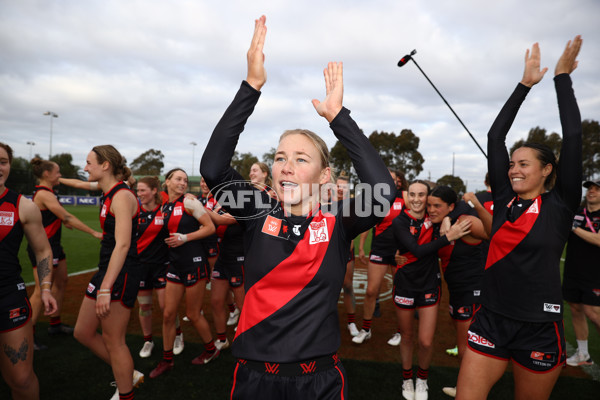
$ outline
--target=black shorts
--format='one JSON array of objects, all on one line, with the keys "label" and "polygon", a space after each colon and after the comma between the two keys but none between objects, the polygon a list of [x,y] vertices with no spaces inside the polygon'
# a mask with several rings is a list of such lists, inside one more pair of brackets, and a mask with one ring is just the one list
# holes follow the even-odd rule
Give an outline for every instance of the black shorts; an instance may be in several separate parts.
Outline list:
[{"label": "black shorts", "polygon": [[462,321],[470,320],[473,316],[473,312],[478,307],[480,300],[480,290],[470,290],[468,291],[458,292],[454,291],[450,291],[449,312],[452,319]]},{"label": "black shorts", "polygon": [[244,260],[244,256],[238,256],[235,261],[224,261],[220,256],[217,260],[214,266],[212,274],[212,279],[227,280],[230,287],[235,288],[242,286],[244,281],[244,272],[243,268]]},{"label": "black shorts", "polygon": [[202,241],[202,245],[208,258],[217,257],[219,253],[218,241],[216,239],[214,240],[204,240]]},{"label": "black shorts", "polygon": [[143,268],[142,278],[140,282],[139,290],[145,290],[160,289],[165,288],[166,284],[166,276],[169,262],[161,264],[146,264]]},{"label": "black shorts", "polygon": [[386,255],[376,254],[372,252],[371,251],[369,258],[370,263],[385,265],[396,265],[395,256],[396,255]]},{"label": "black shorts", "polygon": [[[128,271],[129,269],[123,268],[114,283],[112,288],[111,297],[111,302],[117,301],[122,303],[125,308],[133,308],[136,301],[140,283],[140,271]],[[86,297],[96,300],[97,291],[100,287],[105,276],[106,270],[102,269],[97,272],[91,279],[85,293]]]},{"label": "black shorts", "polygon": [[535,373],[544,373],[549,372],[560,366],[564,366],[566,355],[563,321],[537,323],[514,320],[488,310],[480,306],[476,311],[468,332],[468,347],[478,353],[486,356],[502,360],[512,360],[523,367]]},{"label": "black shorts", "polygon": [[596,284],[587,282],[576,281],[572,279],[565,278],[563,281],[562,290],[564,300],[571,303],[576,303],[594,306],[600,306],[600,284]]},{"label": "black shorts", "polygon": [[208,279],[208,263],[200,263],[197,267],[193,268],[188,268],[184,270],[180,270],[171,264],[168,266],[166,277],[168,282],[171,282],[177,284],[182,284],[186,287],[190,287],[195,285],[200,281]]},{"label": "black shorts", "polygon": [[394,296],[393,298],[395,306],[401,309],[411,309],[434,306],[434,305],[438,304],[441,298],[441,285],[427,290],[417,291],[402,289],[397,285],[394,285]]},{"label": "black shorts", "polygon": [[22,280],[9,284],[2,283],[0,287],[0,333],[11,331],[19,328],[27,324],[31,317],[31,307],[27,295],[25,284]]},{"label": "black shorts", "polygon": [[[53,268],[57,268],[59,261],[66,260],[66,255],[61,245],[53,246],[52,245],[53,261]],[[37,266],[37,261],[34,253],[31,248],[27,248],[29,258],[34,270]]]},{"label": "black shorts", "polygon": [[337,361],[334,366],[321,371],[310,372],[311,362],[305,363],[305,373],[294,376],[283,376],[277,373],[280,369],[277,363],[265,363],[271,368],[269,372],[254,370],[245,365],[243,360],[238,360],[234,372],[231,399],[246,399],[279,400],[283,398],[290,400],[303,400],[308,399],[333,400],[348,399],[348,394],[346,372],[341,362]]}]

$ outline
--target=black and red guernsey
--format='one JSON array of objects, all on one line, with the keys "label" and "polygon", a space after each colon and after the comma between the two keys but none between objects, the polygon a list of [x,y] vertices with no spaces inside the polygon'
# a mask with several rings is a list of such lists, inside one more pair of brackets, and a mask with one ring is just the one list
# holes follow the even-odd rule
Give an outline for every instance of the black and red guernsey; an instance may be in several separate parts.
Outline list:
[{"label": "black and red guernsey", "polygon": [[[163,205],[162,210],[164,218],[164,222],[169,234],[175,233],[185,234],[197,231],[201,226],[198,220],[192,215],[187,212],[184,205],[184,194],[174,201]],[[181,272],[187,271],[198,267],[198,263],[204,264],[207,260],[204,248],[200,240],[191,240],[178,247],[169,247],[169,259],[172,266]]]},{"label": "black and red guernsey", "polygon": [[[600,246],[595,245],[586,241],[575,234],[571,233],[568,240],[565,259],[564,280],[571,280],[580,283],[594,285],[594,288],[600,296]],[[596,233],[600,232],[600,209],[593,212],[581,207],[577,212],[574,218],[573,227],[578,227],[586,231]]]},{"label": "black and red guernsey", "polygon": [[163,264],[168,262],[168,247],[164,240],[168,237],[168,233],[164,225],[164,220],[160,204],[154,210],[146,210],[141,206],[138,218],[138,228],[137,248],[141,264]]},{"label": "black and red guernsey", "polygon": [[[41,210],[42,218],[42,223],[44,227],[49,242],[52,248],[54,248],[61,245],[61,235],[62,221],[53,213],[48,209],[44,210]],[[32,200],[35,200],[35,196],[41,191],[47,191],[58,197],[54,191],[44,186],[37,185],[34,190]]]},{"label": "black and red guernsey", "polygon": [[[112,201],[117,192],[124,190],[130,191],[133,194],[130,188],[123,182],[119,182],[112,187],[101,199],[100,218],[100,224],[103,231],[103,236],[101,242],[99,266],[99,270],[106,270],[116,244],[115,235],[115,230],[116,220],[114,215],[110,211]],[[126,271],[131,266],[137,267],[139,259],[137,249],[137,226],[139,211],[139,202],[138,204],[138,210],[132,219],[132,225],[130,245],[122,271]]]},{"label": "black and red guernsey", "polygon": [[373,228],[373,233],[371,247],[371,253],[379,256],[384,255],[394,256],[396,251],[396,245],[392,228],[392,222],[401,212],[404,208],[404,200],[402,196],[402,192],[398,190],[398,197],[395,198],[389,212],[384,219]]},{"label": "black and red guernsey", "polygon": [[[360,233],[371,228],[381,220],[371,211],[376,207],[382,209],[384,216],[396,193],[388,189],[396,186],[382,160],[350,116],[350,112],[344,107],[329,125],[335,135],[348,151],[361,182],[373,185],[377,183],[388,185],[387,195],[375,197],[366,196],[345,200],[342,207],[335,202],[330,212],[318,206],[307,216],[287,215],[278,201],[248,183],[228,184],[220,190],[215,186],[243,178],[230,165],[238,139],[261,94],[244,81],[234,99],[215,129],[202,158],[201,173],[221,205],[241,223],[244,230],[245,264],[245,283],[246,295],[233,346],[233,355],[241,359],[282,363],[296,362],[333,354],[339,349],[340,337],[337,304],[346,269],[346,262],[351,240]],[[268,210],[256,208],[258,202],[251,200],[230,207],[225,197],[237,198],[241,191],[258,195],[263,204],[269,204]],[[357,217],[356,209],[369,211],[368,216]]]},{"label": "black and red guernsey", "polygon": [[0,287],[17,282],[23,282],[20,276],[21,270],[18,254],[24,233],[19,214],[19,203],[22,196],[6,187],[4,191],[0,196]]},{"label": "black and red guernsey", "polygon": [[392,225],[396,246],[402,256],[408,259],[404,265],[398,265],[396,273],[403,289],[415,291],[421,291],[433,288],[440,283],[440,271],[437,251],[451,243],[443,236],[437,240],[433,240],[433,225],[427,214],[421,219],[415,219],[406,209],[394,220]]},{"label": "black and red guernsey", "polygon": [[494,205],[492,233],[485,270],[482,303],[487,308],[494,312],[517,320],[533,322],[546,322],[562,320],[562,299],[559,263],[562,252],[572,226],[573,217],[581,199],[581,189],[582,163],[581,118],[572,87],[572,83],[569,74],[560,74],[554,78],[558,101],[563,137],[555,187],[533,199],[525,200],[518,197],[513,191],[508,177],[509,159],[505,144],[505,138],[520,106],[530,89],[522,84],[518,85],[498,115],[488,134],[488,167]]}]

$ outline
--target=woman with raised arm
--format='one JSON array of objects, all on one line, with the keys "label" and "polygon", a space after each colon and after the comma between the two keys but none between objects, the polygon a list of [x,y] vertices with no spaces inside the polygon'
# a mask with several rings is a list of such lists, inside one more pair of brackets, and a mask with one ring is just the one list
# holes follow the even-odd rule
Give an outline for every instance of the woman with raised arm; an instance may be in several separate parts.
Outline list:
[{"label": "woman with raised arm", "polygon": [[540,69],[540,51],[537,42],[526,52],[524,76],[500,112],[488,134],[488,167],[494,205],[492,233],[485,270],[481,306],[475,314],[469,330],[468,347],[461,364],[457,389],[457,399],[485,399],[491,388],[506,370],[509,360],[513,360],[513,373],[515,384],[515,399],[545,399],[549,397],[566,358],[562,311],[561,281],[559,264],[562,252],[572,226],[573,217],[581,199],[582,159],[581,118],[572,87],[570,75],[578,65],[576,59],[582,43],[581,36],[576,36],[573,41],[569,41],[556,66],[554,79],[563,134],[563,140],[558,166],[555,156],[547,146],[529,142],[514,151],[509,159],[505,145],[505,138],[521,105],[532,86],[541,81],[548,68]]},{"label": "woman with raised arm", "polygon": [[[60,334],[72,334],[73,328],[62,323],[60,316],[63,302],[64,292],[68,281],[66,257],[61,244],[62,223],[69,229],[75,228],[91,235],[98,239],[102,239],[102,234],[87,226],[64,208],[58,200],[58,197],[52,189],[58,185],[61,177],[59,164],[36,157],[31,160],[32,171],[38,182],[33,193],[33,202],[40,208],[42,215],[42,221],[53,252],[53,282],[52,293],[57,302],[58,308],[57,312],[50,316],[50,325],[47,332],[51,335]],[[32,313],[32,321],[35,327],[41,308],[40,292],[37,285],[31,297]],[[36,268],[36,258],[32,248],[28,245],[27,250],[32,265]]]},{"label": "woman with raised arm", "polygon": [[162,208],[165,226],[170,235],[164,240],[169,247],[169,264],[165,294],[165,304],[163,314],[163,358],[150,373],[150,378],[156,378],[174,367],[174,349],[176,338],[176,321],[178,308],[185,294],[186,314],[204,343],[205,351],[191,361],[194,365],[205,365],[219,356],[219,350],[215,346],[209,325],[202,312],[202,305],[207,282],[210,278],[208,262],[201,240],[215,232],[215,227],[201,202],[193,196],[186,196],[188,185],[188,176],[181,168],[175,168],[165,174],[165,184],[168,194],[168,201]]},{"label": "woman with raised arm", "polygon": [[[322,208],[319,199],[320,186],[330,181],[329,153],[325,142],[314,133],[306,130],[287,131],[281,136],[272,167],[273,185],[279,201],[256,189],[248,182],[227,183],[243,179],[230,166],[238,139],[260,96],[260,91],[266,80],[263,49],[266,33],[265,16],[255,21],[255,30],[248,56],[248,75],[231,104],[215,128],[202,159],[201,172],[220,204],[241,223],[244,230],[246,295],[232,350],[237,360],[231,399],[303,399],[307,398],[338,399],[347,397],[347,384],[344,370],[336,353],[340,344],[340,336],[337,303],[344,279],[350,242],[357,234],[370,228],[385,215],[393,197],[392,188],[394,184],[382,160],[342,105],[343,92],[342,63],[329,63],[325,70],[326,96],[322,102],[312,100],[317,113],[327,119],[334,133],[347,149],[361,182],[374,186],[374,191],[383,188],[384,195],[375,196],[369,195],[332,203],[329,210]],[[239,198],[237,194],[252,201],[233,204],[226,198]],[[367,217],[357,217],[357,210],[368,211]]]},{"label": "woman with raised arm", "polygon": [[0,213],[1,217],[0,232],[0,311],[4,317],[0,320],[0,371],[5,381],[10,388],[13,399],[39,399],[39,383],[33,368],[33,325],[31,321],[31,309],[24,281],[21,277],[21,268],[18,255],[23,236],[25,235],[36,257],[38,285],[45,315],[50,315],[56,312],[57,304],[51,293],[52,283],[52,251],[43,227],[40,209],[30,200],[9,189],[5,185],[9,175],[13,154],[12,148],[4,143],[0,142]]},{"label": "woman with raised arm", "polygon": [[[77,340],[88,348],[97,356],[111,366],[117,387],[113,399],[133,399],[133,388],[143,381],[143,374],[133,369],[133,360],[125,340],[126,331],[131,312],[137,296],[141,274],[137,249],[137,227],[139,208],[136,196],[122,180],[128,178],[131,173],[122,156],[112,145],[100,145],[93,148],[87,156],[84,171],[88,172],[89,182],[97,182],[99,188],[103,193],[100,215],[100,224],[103,230],[98,272],[91,278],[81,305],[75,328],[74,335]],[[102,334],[97,331],[101,326]]]}]

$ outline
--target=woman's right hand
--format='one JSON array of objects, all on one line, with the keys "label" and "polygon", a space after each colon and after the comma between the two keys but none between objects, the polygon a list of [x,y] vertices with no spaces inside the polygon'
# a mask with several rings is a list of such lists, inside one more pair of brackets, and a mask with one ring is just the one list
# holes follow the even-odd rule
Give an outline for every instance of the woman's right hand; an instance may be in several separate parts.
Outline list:
[{"label": "woman's right hand", "polygon": [[472,231],[470,231],[471,221],[467,219],[463,221],[457,221],[450,229],[446,234],[446,236],[449,241],[453,241],[461,238],[467,235]]},{"label": "woman's right hand", "polygon": [[582,44],[582,40],[581,35],[577,35],[573,40],[568,42],[564,51],[557,63],[555,70],[555,75],[558,75],[562,73],[566,73],[570,74],[577,68],[578,62],[576,59],[579,52]]},{"label": "woman's right hand", "polygon": [[530,88],[541,81],[548,68],[546,67],[540,70],[541,59],[539,45],[538,43],[534,43],[531,50],[527,49],[525,57],[525,68],[522,79],[520,83]]},{"label": "woman's right hand", "polygon": [[248,51],[247,56],[248,69],[246,81],[255,89],[259,92],[265,83],[267,78],[264,66],[265,55],[264,55],[263,51],[267,28],[265,24],[267,18],[263,15],[259,19],[255,20],[255,29],[250,48]]}]

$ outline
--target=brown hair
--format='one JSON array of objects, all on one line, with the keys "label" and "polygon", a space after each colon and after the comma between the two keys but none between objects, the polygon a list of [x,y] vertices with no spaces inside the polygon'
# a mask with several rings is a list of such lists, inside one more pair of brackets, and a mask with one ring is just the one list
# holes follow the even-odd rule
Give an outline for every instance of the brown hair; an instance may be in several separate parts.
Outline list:
[{"label": "brown hair", "polygon": [[309,130],[303,129],[296,129],[292,130],[286,130],[280,137],[280,142],[286,137],[294,134],[298,134],[303,135],[312,141],[314,145],[320,153],[321,161],[321,168],[324,169],[329,167],[330,156],[328,148],[325,142],[318,135],[313,132]]},{"label": "brown hair", "polygon": [[156,188],[156,193],[154,197],[155,201],[158,205],[162,204],[162,197],[160,194],[161,188],[161,184],[159,178],[155,176],[146,176],[146,177],[139,178],[138,183],[143,183],[148,186],[151,190]]},{"label": "brown hair", "polygon": [[36,178],[41,179],[44,172],[46,171],[51,172],[57,164],[51,161],[41,159],[40,157],[36,156],[30,162],[32,169],[33,174]]},{"label": "brown hair", "polygon": [[113,145],[100,145],[92,148],[92,151],[96,154],[98,163],[109,162],[112,168],[112,174],[120,180],[125,181],[131,176],[131,171],[126,165],[126,160]]},{"label": "brown hair", "polygon": [[270,175],[271,175],[269,166],[265,163],[261,162],[255,162],[254,164],[258,166],[262,172],[267,174],[267,176],[265,178],[265,184],[270,187],[272,184],[272,180]]},{"label": "brown hair", "polygon": [[6,150],[7,154],[8,152],[9,163],[12,163],[13,157],[13,151],[11,147],[9,145],[2,142],[0,142],[0,147]]}]

